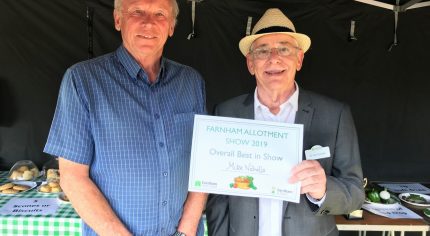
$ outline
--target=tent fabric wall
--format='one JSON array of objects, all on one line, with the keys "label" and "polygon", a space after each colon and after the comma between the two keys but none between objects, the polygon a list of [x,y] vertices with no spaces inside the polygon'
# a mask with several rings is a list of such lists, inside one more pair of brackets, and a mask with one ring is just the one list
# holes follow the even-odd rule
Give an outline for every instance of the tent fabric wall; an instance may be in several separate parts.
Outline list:
[{"label": "tent fabric wall", "polygon": [[[165,56],[196,68],[206,80],[208,110],[211,111],[214,105],[228,98],[252,91],[256,82],[248,73],[244,58],[238,49],[238,41],[244,36],[248,16],[253,17],[253,24],[269,7],[279,7],[292,19],[298,31],[308,34],[312,40],[311,49],[306,53],[303,70],[298,73],[297,82],[303,87],[348,103],[351,107],[358,131],[364,174],[372,180],[428,181],[430,177],[429,167],[430,99],[428,74],[430,43],[430,8],[419,8],[400,13],[398,31],[399,44],[389,52],[388,48],[393,41],[394,15],[392,11],[347,0],[297,1],[289,0],[207,0],[197,3],[195,29],[197,37],[187,41],[187,36],[191,31],[191,2],[184,0],[179,0],[180,14],[173,38],[169,39],[165,49]],[[8,170],[17,160],[30,159],[40,166],[47,160],[47,155],[42,152],[53,116],[61,78],[67,67],[88,58],[88,45],[86,12],[88,7],[94,8],[93,29],[94,56],[98,56],[116,49],[121,42],[119,33],[114,30],[112,15],[113,0],[81,0],[73,1],[51,0],[1,0],[0,8],[0,170]],[[356,20],[356,41],[348,41],[351,20]]]},{"label": "tent fabric wall", "polygon": [[61,77],[66,67],[73,63],[83,59],[86,45],[86,40],[84,15],[79,15],[80,9],[85,9],[85,2],[53,0],[29,1],[22,0],[12,1],[0,1],[0,67],[0,83],[4,88],[0,94],[1,102],[5,106],[0,108],[0,115],[5,118],[0,125],[0,165],[2,170],[8,169],[15,161],[25,159],[35,160],[39,165],[48,159],[43,158],[42,150],[52,118]]}]

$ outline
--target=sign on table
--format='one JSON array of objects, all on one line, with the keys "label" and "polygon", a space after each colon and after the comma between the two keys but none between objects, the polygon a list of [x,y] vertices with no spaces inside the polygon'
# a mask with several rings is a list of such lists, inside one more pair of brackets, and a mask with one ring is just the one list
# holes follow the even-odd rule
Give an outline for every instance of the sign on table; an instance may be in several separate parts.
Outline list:
[{"label": "sign on table", "polygon": [[11,198],[0,210],[0,215],[48,215],[55,214],[59,205],[56,198]]},{"label": "sign on table", "polygon": [[418,215],[409,209],[397,203],[395,204],[369,204],[365,203],[362,207],[364,209],[375,214],[389,218],[394,219],[421,219],[422,217]]},{"label": "sign on table", "polygon": [[419,183],[378,183],[378,185],[379,185],[386,188],[390,191],[396,193],[413,193],[430,194],[430,189]]}]

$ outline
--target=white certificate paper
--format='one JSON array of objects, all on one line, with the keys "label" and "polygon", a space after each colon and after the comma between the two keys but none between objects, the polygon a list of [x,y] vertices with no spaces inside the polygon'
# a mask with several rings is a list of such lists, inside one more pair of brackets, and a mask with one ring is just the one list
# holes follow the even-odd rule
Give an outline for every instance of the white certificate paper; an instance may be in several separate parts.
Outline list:
[{"label": "white certificate paper", "polygon": [[189,191],[241,196],[279,199],[298,203],[300,199],[300,183],[289,185],[288,180],[292,168],[302,161],[303,137],[303,125],[271,122],[244,119],[196,115],[194,121],[189,181]]}]

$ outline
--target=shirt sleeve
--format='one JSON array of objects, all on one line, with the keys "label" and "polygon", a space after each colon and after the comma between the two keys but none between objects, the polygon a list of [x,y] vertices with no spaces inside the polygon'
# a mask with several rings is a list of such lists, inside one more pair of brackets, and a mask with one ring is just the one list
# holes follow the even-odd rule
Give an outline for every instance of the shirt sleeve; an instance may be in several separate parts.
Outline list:
[{"label": "shirt sleeve", "polygon": [[68,69],[65,74],[61,83],[60,90],[55,113],[51,126],[44,152],[48,153],[52,155],[59,156],[72,161],[86,165],[90,164],[93,156],[94,148],[94,143],[91,131],[89,107],[83,88],[83,82],[72,69]]},{"label": "shirt sleeve", "polygon": [[306,195],[306,196],[310,202],[316,205],[318,205],[318,207],[322,207],[321,206],[323,203],[326,197],[326,194],[324,194],[324,196],[319,200],[316,199],[307,194]]}]

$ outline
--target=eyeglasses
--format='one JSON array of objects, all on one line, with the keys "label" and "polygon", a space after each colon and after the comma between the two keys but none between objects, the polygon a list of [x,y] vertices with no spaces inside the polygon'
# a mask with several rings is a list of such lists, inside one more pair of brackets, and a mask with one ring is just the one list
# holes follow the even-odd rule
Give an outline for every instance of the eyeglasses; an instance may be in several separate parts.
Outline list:
[{"label": "eyeglasses", "polygon": [[300,50],[300,48],[290,45],[287,45],[278,47],[275,48],[261,47],[251,50],[250,52],[254,57],[256,59],[265,59],[269,58],[272,52],[272,50],[275,50],[279,56],[284,57],[286,57],[293,54],[297,52],[297,50]]}]

